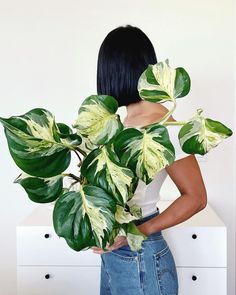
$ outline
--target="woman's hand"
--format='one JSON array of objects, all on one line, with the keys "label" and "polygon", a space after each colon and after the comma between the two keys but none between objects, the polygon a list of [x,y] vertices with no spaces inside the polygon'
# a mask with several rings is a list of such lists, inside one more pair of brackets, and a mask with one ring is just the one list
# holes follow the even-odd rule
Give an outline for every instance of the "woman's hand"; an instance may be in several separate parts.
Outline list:
[{"label": "woman's hand", "polygon": [[[106,249],[109,251],[114,250],[122,246],[128,245],[127,237],[125,236],[117,236],[115,239],[113,244],[112,245],[108,245],[110,244],[108,243],[107,242]],[[93,252],[99,254],[105,253],[108,251],[105,251],[101,248],[97,247],[93,246],[95,247],[91,247],[92,250],[93,248]]]}]

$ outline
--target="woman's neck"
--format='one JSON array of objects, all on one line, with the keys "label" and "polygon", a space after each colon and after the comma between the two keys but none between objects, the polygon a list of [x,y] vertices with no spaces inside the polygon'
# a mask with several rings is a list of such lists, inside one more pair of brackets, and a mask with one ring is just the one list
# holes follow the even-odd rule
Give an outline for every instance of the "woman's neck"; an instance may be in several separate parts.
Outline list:
[{"label": "woman's neck", "polygon": [[127,119],[135,118],[140,116],[145,117],[147,117],[153,114],[154,113],[160,112],[160,109],[162,109],[162,106],[159,104],[147,101],[141,100],[141,101],[134,103],[132,103],[126,106],[127,114]]}]

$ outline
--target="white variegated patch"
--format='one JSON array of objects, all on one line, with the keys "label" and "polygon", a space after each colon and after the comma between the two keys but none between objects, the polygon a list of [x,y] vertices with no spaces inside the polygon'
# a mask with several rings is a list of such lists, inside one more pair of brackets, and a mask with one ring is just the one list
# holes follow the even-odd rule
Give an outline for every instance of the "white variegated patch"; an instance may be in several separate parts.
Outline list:
[{"label": "white variegated patch", "polygon": [[133,220],[136,220],[140,218],[138,217],[133,215],[132,216],[130,212],[126,211],[125,212],[125,208],[119,205],[117,205],[117,209],[115,215],[116,220],[121,224],[123,223],[127,223]]},{"label": "white variegated patch", "polygon": [[156,85],[156,89],[160,90],[161,91],[165,91],[172,99],[174,96],[175,82],[176,74],[176,70],[171,68],[167,63],[166,61],[153,65],[152,66],[152,70],[155,77],[159,84],[160,85]]},{"label": "white variegated patch", "polygon": [[[41,177],[36,177],[43,180],[45,184],[47,184],[49,186],[53,186],[58,180],[59,179],[63,176],[61,175],[55,175],[57,176],[43,178]],[[31,175],[24,172],[23,172],[14,180],[14,184],[15,183],[19,182],[25,179],[35,177]]]},{"label": "white variegated patch", "polygon": [[44,121],[40,121],[32,120],[31,116],[30,118],[29,116],[28,119],[26,114],[24,119],[24,117],[17,117],[20,119],[25,122],[30,130],[30,133],[36,138],[44,139],[45,140],[51,142],[55,142],[55,140],[53,137],[53,128],[55,125],[55,120],[53,116],[50,113],[43,110],[42,111],[45,115],[45,119]]},{"label": "white variegated patch", "polygon": [[83,194],[81,191],[82,199],[83,197],[83,202],[84,214],[86,213],[89,217],[90,222],[92,229],[98,238],[100,245],[102,245],[102,240],[104,237],[104,230],[108,230],[109,225],[108,227],[107,221],[105,218],[104,214],[101,213],[102,212],[104,213],[104,208],[100,207],[94,207],[92,203],[86,200],[86,198]]}]

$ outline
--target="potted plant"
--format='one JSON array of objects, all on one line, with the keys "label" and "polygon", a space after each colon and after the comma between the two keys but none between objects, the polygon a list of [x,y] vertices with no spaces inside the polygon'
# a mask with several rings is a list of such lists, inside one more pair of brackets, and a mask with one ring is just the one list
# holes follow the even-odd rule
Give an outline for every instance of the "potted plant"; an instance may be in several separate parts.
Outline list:
[{"label": "potted plant", "polygon": [[[23,187],[31,201],[39,203],[54,203],[52,219],[55,231],[59,237],[63,237],[69,246],[76,251],[85,250],[96,245],[106,251],[107,242],[111,245],[117,235],[125,235],[132,250],[140,250],[142,241],[147,237],[137,229],[133,221],[142,217],[142,210],[137,205],[129,206],[128,202],[133,196],[139,180],[149,184],[157,173],[175,161],[175,150],[168,133],[166,125],[182,125],[178,135],[179,143],[183,151],[189,154],[197,154],[204,155],[214,148],[226,138],[233,134],[232,130],[220,122],[203,116],[201,108],[187,121],[166,122],[175,109],[177,99],[185,96],[189,93],[191,84],[190,78],[186,70],[180,67],[175,69],[170,67],[168,59],[163,62],[148,66],[139,78],[137,87],[141,98],[156,103],[171,102],[173,106],[166,115],[157,122],[138,128],[125,128],[116,112],[118,108],[118,101],[110,95],[91,95],[85,99],[79,109],[77,118],[71,127],[63,123],[58,123],[51,112],[42,108],[35,108],[22,115],[8,118],[0,117],[8,144],[9,151],[15,163],[22,171],[14,181]],[[71,161],[71,152],[75,153],[78,158],[78,175],[70,173],[64,173]],[[70,186],[64,186],[63,181],[67,177],[70,181]],[[143,142],[149,146],[148,150],[143,148]]]}]

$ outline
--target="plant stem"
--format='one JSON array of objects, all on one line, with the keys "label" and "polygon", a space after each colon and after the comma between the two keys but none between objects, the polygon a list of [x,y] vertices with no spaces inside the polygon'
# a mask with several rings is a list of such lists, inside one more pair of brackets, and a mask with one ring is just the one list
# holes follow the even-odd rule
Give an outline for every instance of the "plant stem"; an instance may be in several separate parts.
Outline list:
[{"label": "plant stem", "polygon": [[78,147],[76,147],[75,150],[79,151],[84,157],[87,156],[87,153]]},{"label": "plant stem", "polygon": [[80,179],[82,178],[78,177],[75,175],[71,173],[62,173],[61,175],[70,177],[78,181],[82,180]]},{"label": "plant stem", "polygon": [[173,101],[173,105],[172,109],[171,109],[158,121],[148,125],[144,126],[143,127],[143,128],[148,127],[152,127],[150,126],[158,124],[167,126],[168,125],[182,125],[186,124],[186,121],[167,121],[170,116],[171,116],[174,111],[176,107],[176,101],[175,99],[171,100]]},{"label": "plant stem", "polygon": [[177,100],[173,99],[173,108],[168,111],[163,118],[159,121],[157,122],[160,124],[164,125],[165,123],[172,114],[174,111],[176,107],[176,101]]},{"label": "plant stem", "polygon": [[76,150],[73,150],[78,157],[81,163],[82,160],[79,154]]},{"label": "plant stem", "polygon": [[183,125],[187,123],[189,121],[167,121],[169,122],[165,122],[163,125],[167,126],[170,125]]},{"label": "plant stem", "polygon": [[79,182],[77,181],[73,181],[75,182],[72,182],[68,189],[69,191],[73,185]]},{"label": "plant stem", "polygon": [[78,157],[80,161],[77,165],[79,168],[81,166],[83,161],[80,156],[78,152],[76,151],[79,151],[85,158],[87,155],[87,153],[86,153],[78,147],[77,147],[74,149],[73,150]]}]

